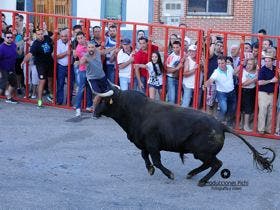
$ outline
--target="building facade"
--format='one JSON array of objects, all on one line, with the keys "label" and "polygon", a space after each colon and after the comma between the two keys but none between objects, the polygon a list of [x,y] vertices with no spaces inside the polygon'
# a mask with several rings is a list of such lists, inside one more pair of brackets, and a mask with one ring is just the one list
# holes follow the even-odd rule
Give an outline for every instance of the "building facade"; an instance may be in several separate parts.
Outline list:
[{"label": "building facade", "polygon": [[193,28],[200,28],[206,30],[210,29],[222,31],[249,33],[257,33],[259,29],[265,28],[269,35],[273,35],[277,36],[280,35],[280,29],[279,24],[280,18],[276,15],[280,10],[280,0],[274,0],[265,1],[255,0],[183,0],[154,0],[154,22],[175,25],[179,25],[180,22],[187,24],[188,27]]},{"label": "building facade", "polygon": [[[124,21],[146,23],[153,22],[153,0],[142,0],[141,3],[137,3],[137,7],[135,0],[70,0],[0,0],[0,9],[14,10],[43,13],[50,14],[57,14],[62,15],[73,16],[81,18],[104,19],[104,18],[117,19]],[[12,18],[10,14],[6,14],[8,23],[12,23]],[[127,25],[121,27],[124,29],[129,30],[132,26]],[[49,19],[48,24],[49,28],[53,25],[53,21]],[[67,25],[67,22],[63,23]]]}]

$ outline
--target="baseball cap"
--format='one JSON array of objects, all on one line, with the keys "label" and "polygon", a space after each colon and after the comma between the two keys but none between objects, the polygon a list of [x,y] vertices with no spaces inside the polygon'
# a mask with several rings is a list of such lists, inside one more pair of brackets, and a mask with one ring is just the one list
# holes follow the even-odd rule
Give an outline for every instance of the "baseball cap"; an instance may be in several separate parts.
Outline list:
[{"label": "baseball cap", "polygon": [[127,38],[124,38],[121,42],[122,44],[127,45],[131,44],[131,40]]}]

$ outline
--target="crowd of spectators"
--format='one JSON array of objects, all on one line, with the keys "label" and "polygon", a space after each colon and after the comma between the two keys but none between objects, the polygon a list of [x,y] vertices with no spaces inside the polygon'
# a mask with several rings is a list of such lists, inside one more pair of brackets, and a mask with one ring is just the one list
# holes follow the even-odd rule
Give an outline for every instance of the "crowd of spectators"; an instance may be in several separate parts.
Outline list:
[{"label": "crowd of spectators", "polygon": [[[67,27],[55,32],[48,31],[46,22],[42,22],[42,27],[29,23],[28,32],[24,26],[24,16],[16,14],[12,25],[6,24],[5,15],[2,12],[2,35],[0,49],[0,94],[6,95],[6,103],[17,103],[16,97],[28,97],[32,100],[37,100],[38,107],[42,108],[44,102],[54,103],[58,105],[71,104],[76,110],[75,114],[78,118],[82,113],[82,101],[86,98],[85,111],[94,113],[94,109],[101,99],[93,96],[92,91],[106,94],[109,90],[108,81],[115,83],[123,90],[133,89],[143,92],[153,99],[159,99],[166,95],[165,101],[188,108],[192,106],[195,93],[197,93],[198,108],[202,106],[203,99],[202,95],[205,91],[207,112],[231,127],[235,122],[238,94],[238,86],[242,87],[240,128],[248,132],[252,131],[252,120],[255,114],[255,97],[258,96],[258,120],[257,131],[262,134],[271,133],[280,134],[280,101],[279,96],[277,104],[276,131],[271,130],[271,123],[275,86],[278,82],[278,77],[276,72],[276,50],[271,39],[264,38],[262,43],[257,42],[249,42],[233,44],[228,47],[229,53],[225,52],[223,37],[211,36],[210,40],[208,66],[205,66],[205,55],[198,58],[198,46],[188,37],[180,37],[184,24],[176,33],[174,29],[169,36],[166,61],[163,57],[162,47],[146,36],[144,30],[138,30],[136,36],[136,43],[132,43],[132,37],[118,37],[121,43],[119,48],[117,36],[118,25],[109,21],[106,29],[105,37],[102,37],[102,28],[98,25],[91,27],[89,37],[85,34],[84,20],[72,27],[71,32]],[[166,92],[162,95],[163,85],[166,85]],[[243,55],[241,55],[241,45],[244,45]],[[54,81],[56,85],[56,93],[53,92]],[[262,44],[262,53],[259,55],[259,48]],[[56,82],[52,79],[56,71]],[[179,84],[182,84],[182,90],[178,90]],[[179,80],[181,71],[183,81]],[[261,57],[261,61],[258,66],[259,57]],[[262,29],[259,33],[266,33]],[[68,91],[64,91],[67,84]],[[29,93],[25,92],[28,86]],[[258,85],[258,93],[255,92]],[[53,66],[57,67],[55,72]],[[162,82],[166,79],[166,84]]]}]

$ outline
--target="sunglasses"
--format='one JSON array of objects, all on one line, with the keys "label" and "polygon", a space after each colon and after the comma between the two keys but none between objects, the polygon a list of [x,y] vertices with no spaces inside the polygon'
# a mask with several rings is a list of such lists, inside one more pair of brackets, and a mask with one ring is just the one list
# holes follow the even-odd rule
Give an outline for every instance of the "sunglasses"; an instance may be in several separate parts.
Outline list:
[{"label": "sunglasses", "polygon": [[14,37],[10,36],[5,37],[8,39],[12,39]]}]

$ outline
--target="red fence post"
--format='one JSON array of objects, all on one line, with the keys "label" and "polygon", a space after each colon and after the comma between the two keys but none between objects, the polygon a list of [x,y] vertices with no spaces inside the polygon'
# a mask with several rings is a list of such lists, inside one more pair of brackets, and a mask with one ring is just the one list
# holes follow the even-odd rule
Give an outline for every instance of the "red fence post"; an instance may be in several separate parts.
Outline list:
[{"label": "red fence post", "polygon": [[239,129],[240,119],[241,114],[240,113],[241,106],[242,90],[242,84],[243,66],[245,61],[244,58],[244,47],[245,37],[246,36],[242,35],[242,40],[240,45],[241,49],[240,54],[240,64],[239,68],[238,77],[239,82],[237,94],[238,98],[237,96],[236,117],[235,121],[236,121],[235,125],[235,129]]},{"label": "red fence post", "polygon": [[[25,76],[26,74],[25,83],[26,84],[25,91],[25,98],[28,99],[29,97],[29,76],[30,74],[29,65],[28,63],[30,62],[26,62],[25,64],[26,70]],[[30,32],[29,23],[29,14],[27,14],[26,17],[26,37],[23,37],[23,40],[27,39],[26,40],[25,47],[25,51],[28,52],[29,52],[29,47],[28,40],[32,37],[29,37]],[[24,67],[23,70],[24,72]]]},{"label": "red fence post", "polygon": [[[132,52],[135,52],[136,46],[137,44],[135,43],[139,41],[137,39],[136,36],[136,24],[133,24],[132,40]],[[130,88],[131,90],[134,89],[134,81],[135,71],[133,63],[134,64],[133,62],[131,65],[131,73],[130,84]]]},{"label": "red fence post", "polygon": [[167,64],[166,66],[167,62],[168,52],[169,34],[169,28],[167,27],[163,27],[165,28],[164,45],[165,46],[164,49],[164,64],[163,79],[163,83],[161,96],[161,100],[165,101],[166,95],[166,85],[167,77],[166,79],[167,75]]},{"label": "red fence post", "polygon": [[56,104],[56,102],[57,94],[56,96],[57,90],[56,92],[57,86],[57,46],[58,30],[58,19],[59,18],[55,17],[54,26],[54,48],[53,57],[54,61],[53,70],[53,103]]},{"label": "red fence post", "polygon": [[[211,39],[211,29],[207,31],[206,42],[205,58],[204,73],[204,84],[205,84],[208,78],[208,73],[209,69],[208,71],[209,57],[209,51]],[[207,91],[207,87],[204,86],[203,104],[203,110],[206,110]]]},{"label": "red fence post", "polygon": [[[183,75],[184,67],[180,68],[179,71],[178,85],[177,94],[177,105],[179,105],[180,107],[182,95],[182,87]],[[181,60],[184,59],[185,59],[184,43],[185,33],[185,28],[180,28],[180,32],[181,32],[180,34],[182,38],[181,45],[180,57],[180,62],[182,62]]]}]

